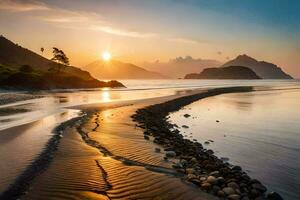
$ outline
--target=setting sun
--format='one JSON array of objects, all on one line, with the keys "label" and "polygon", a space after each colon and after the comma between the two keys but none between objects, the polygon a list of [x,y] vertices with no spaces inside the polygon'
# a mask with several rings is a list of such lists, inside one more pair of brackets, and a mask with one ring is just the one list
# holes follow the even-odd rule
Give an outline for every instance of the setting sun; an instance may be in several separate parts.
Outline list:
[{"label": "setting sun", "polygon": [[111,53],[107,51],[105,51],[104,53],[103,51],[102,58],[104,61],[108,61],[111,60]]}]

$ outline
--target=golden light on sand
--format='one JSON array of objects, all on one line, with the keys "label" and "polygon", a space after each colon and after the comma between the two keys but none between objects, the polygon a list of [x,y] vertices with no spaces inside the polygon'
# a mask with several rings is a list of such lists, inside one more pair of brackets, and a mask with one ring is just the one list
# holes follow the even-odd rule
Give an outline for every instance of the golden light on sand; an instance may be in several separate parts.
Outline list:
[{"label": "golden light on sand", "polygon": [[102,53],[102,58],[104,61],[108,61],[111,60],[111,56],[112,57],[110,52],[106,51]]}]

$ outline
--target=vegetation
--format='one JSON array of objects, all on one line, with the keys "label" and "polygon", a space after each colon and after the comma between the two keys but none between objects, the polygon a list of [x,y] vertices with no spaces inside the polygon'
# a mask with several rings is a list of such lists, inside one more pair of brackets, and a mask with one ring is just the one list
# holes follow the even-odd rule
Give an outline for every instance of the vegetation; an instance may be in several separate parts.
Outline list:
[{"label": "vegetation", "polygon": [[50,72],[55,72],[59,73],[66,68],[69,64],[69,59],[63,51],[55,47],[53,47],[53,58],[51,60],[55,62],[59,63],[62,65],[58,65],[54,67],[50,68],[49,69]]}]

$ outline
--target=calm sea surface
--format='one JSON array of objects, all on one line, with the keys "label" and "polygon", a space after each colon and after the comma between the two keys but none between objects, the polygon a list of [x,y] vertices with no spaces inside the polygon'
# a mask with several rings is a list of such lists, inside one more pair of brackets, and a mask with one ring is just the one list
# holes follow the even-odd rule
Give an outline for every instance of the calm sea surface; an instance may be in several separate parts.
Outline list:
[{"label": "calm sea surface", "polygon": [[[35,95],[42,95],[42,98],[16,102],[10,104],[0,105],[0,193],[4,191],[27,167],[43,149],[48,140],[52,137],[52,129],[62,122],[77,116],[81,113],[68,107],[85,104],[117,102],[166,96],[175,94],[188,89],[221,87],[250,85],[265,91],[243,94],[222,95],[197,102],[191,105],[190,109],[185,109],[172,115],[172,120],[177,123],[190,125],[187,135],[191,133],[193,138],[203,141],[211,139],[216,141],[207,147],[215,150],[218,155],[229,158],[232,163],[241,165],[256,177],[264,181],[270,188],[280,192],[291,199],[299,199],[295,192],[299,185],[299,160],[299,119],[300,98],[299,91],[295,88],[300,88],[300,82],[295,80],[289,81],[268,80],[250,81],[241,81],[165,80],[137,80],[133,81],[123,80],[122,82],[128,87],[124,89],[63,90],[50,92],[40,92]],[[185,119],[180,115],[189,111],[194,117],[193,119]],[[221,123],[214,123],[217,118]],[[18,94],[16,91],[9,94]]]},{"label": "calm sea surface", "polygon": [[[214,150],[217,156],[227,158],[231,164],[240,165],[252,176],[262,181],[271,190],[279,192],[285,199],[292,200],[299,200],[300,198],[300,124],[300,89],[285,89],[283,90],[278,90],[260,91],[248,93],[225,94],[197,101],[170,115],[170,121],[180,126],[185,125],[189,126],[188,130],[181,128],[181,131],[187,138],[194,139],[202,143],[209,140],[214,140],[204,147]],[[192,117],[186,118],[182,115],[189,113]]]}]

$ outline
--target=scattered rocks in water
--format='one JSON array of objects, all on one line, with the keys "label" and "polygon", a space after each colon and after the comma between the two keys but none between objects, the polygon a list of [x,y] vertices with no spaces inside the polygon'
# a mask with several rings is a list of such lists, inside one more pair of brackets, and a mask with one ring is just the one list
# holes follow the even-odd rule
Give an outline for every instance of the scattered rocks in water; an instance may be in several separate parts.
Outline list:
[{"label": "scattered rocks in water", "polygon": [[[215,195],[222,199],[235,200],[262,200],[267,198],[265,195],[266,189],[259,181],[250,178],[242,168],[238,166],[233,166],[228,163],[229,158],[223,157],[222,159],[215,156],[213,151],[202,147],[204,146],[195,140],[191,140],[183,136],[180,132],[178,126],[174,125],[167,121],[167,117],[169,113],[179,110],[181,107],[198,99],[209,96],[208,94],[197,94],[187,97],[183,97],[163,103],[149,106],[149,107],[143,109],[139,109],[133,117],[139,125],[149,132],[152,137],[154,137],[154,142],[162,146],[165,152],[164,160],[167,160],[172,157],[171,162],[178,160],[178,163],[175,163],[171,166],[177,171],[185,175],[185,179],[198,186],[203,190]],[[276,192],[268,195],[268,200],[283,200]],[[207,93],[214,96],[225,89],[217,89]],[[215,141],[212,140],[208,140],[203,144],[209,144]],[[183,125],[182,128],[190,128],[186,125]]]},{"label": "scattered rocks in water", "polygon": [[188,114],[184,114],[184,117],[187,118],[191,116],[191,115]]},{"label": "scattered rocks in water", "polygon": [[186,129],[190,127],[186,125],[182,125],[182,128],[186,128]]},{"label": "scattered rocks in water", "polygon": [[155,152],[159,153],[160,151],[161,153],[161,149],[159,148],[155,148]]}]

